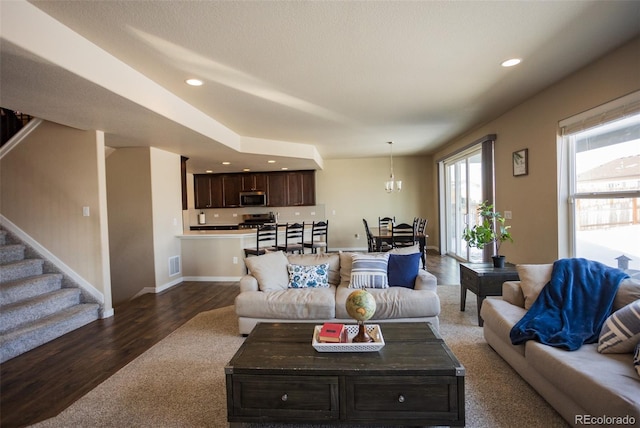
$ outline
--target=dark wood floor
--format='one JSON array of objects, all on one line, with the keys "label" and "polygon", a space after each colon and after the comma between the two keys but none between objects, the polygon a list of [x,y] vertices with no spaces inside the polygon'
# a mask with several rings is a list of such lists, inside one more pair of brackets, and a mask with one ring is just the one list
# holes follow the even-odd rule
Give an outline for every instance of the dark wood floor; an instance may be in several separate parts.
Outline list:
[{"label": "dark wood floor", "polygon": [[[239,290],[237,282],[185,282],[162,293],[144,295],[115,308],[115,315],[109,319],[99,320],[0,365],[0,426],[4,428],[26,426],[55,416],[141,354],[200,312],[232,305]],[[430,253],[427,259],[427,269],[438,277],[438,284],[459,284],[458,262],[452,258]]]}]

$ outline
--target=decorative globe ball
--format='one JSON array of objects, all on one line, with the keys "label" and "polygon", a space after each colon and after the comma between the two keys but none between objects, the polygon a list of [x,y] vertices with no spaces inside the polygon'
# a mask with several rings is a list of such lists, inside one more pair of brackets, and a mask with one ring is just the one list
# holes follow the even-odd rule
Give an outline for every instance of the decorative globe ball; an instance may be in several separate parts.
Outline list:
[{"label": "decorative globe ball", "polygon": [[376,303],[372,294],[362,289],[353,291],[347,298],[345,306],[348,314],[357,321],[363,322],[369,320],[374,315],[376,308]]}]

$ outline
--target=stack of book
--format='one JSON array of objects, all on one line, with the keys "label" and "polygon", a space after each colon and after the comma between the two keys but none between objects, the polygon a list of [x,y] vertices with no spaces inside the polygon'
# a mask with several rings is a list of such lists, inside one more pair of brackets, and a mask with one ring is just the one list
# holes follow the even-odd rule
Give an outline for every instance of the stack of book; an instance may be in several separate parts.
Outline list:
[{"label": "stack of book", "polygon": [[318,341],[324,343],[344,343],[348,342],[347,331],[345,328],[344,324],[332,323],[324,323],[318,335]]}]

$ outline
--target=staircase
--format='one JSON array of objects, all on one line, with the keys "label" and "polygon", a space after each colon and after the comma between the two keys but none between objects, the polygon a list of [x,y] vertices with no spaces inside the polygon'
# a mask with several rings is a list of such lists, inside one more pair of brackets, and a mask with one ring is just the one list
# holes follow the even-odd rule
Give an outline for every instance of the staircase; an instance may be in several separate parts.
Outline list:
[{"label": "staircase", "polygon": [[45,273],[45,260],[37,258],[25,258],[26,247],[4,231],[0,229],[0,364],[91,322],[99,318],[99,305],[95,303],[84,303],[80,288],[63,288],[63,275],[58,273]]}]

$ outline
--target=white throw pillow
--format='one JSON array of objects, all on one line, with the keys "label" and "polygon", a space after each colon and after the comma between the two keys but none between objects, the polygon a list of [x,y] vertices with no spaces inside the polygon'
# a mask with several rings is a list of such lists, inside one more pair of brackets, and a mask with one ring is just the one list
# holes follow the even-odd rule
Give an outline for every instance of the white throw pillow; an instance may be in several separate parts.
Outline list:
[{"label": "white throw pillow", "polygon": [[282,251],[278,251],[258,256],[245,258],[245,262],[250,274],[257,279],[260,291],[271,291],[284,290],[288,289],[289,277],[287,266],[289,263],[287,258]]},{"label": "white throw pillow", "polygon": [[287,257],[290,264],[308,266],[317,265],[325,263],[329,263],[328,279],[329,283],[336,286],[340,284],[340,259],[339,254],[333,253],[326,254],[322,253],[316,254],[288,254]]},{"label": "white throw pillow", "polygon": [[352,267],[349,288],[389,288],[387,275],[389,254],[384,254],[354,254],[352,257]]},{"label": "white throw pillow", "polygon": [[317,265],[298,265],[288,264],[289,280],[288,288],[325,288],[329,287],[328,277],[329,267],[329,263],[325,263]]},{"label": "white throw pillow", "polygon": [[553,267],[553,264],[519,264],[515,266],[520,279],[520,283],[525,299],[525,309],[529,309],[538,296],[544,286],[550,281]]}]

